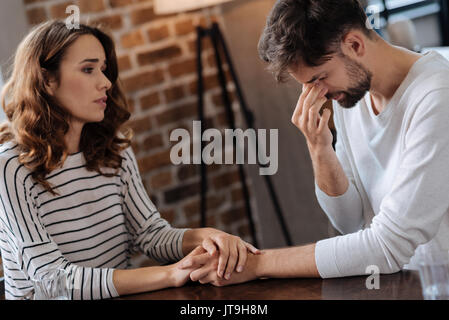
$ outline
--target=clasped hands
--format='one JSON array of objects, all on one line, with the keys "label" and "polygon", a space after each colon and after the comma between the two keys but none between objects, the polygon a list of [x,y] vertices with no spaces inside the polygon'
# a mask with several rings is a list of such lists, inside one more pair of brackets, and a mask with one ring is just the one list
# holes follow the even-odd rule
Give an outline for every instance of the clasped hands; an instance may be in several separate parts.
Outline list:
[{"label": "clasped hands", "polygon": [[178,280],[175,286],[183,286],[188,280],[197,281],[203,284],[209,283],[216,286],[221,286],[248,281],[252,279],[249,272],[243,272],[247,264],[249,255],[260,255],[261,251],[238,237],[219,231],[217,231],[203,240],[201,245],[198,246],[184,258],[177,263],[173,265],[175,276]]}]

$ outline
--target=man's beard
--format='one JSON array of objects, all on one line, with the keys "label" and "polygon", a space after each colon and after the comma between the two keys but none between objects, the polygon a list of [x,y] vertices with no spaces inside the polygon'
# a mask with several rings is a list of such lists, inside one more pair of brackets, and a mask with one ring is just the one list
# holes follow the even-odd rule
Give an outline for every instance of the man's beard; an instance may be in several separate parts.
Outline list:
[{"label": "man's beard", "polygon": [[355,106],[365,95],[369,91],[371,87],[372,73],[368,70],[362,65],[356,61],[343,54],[341,56],[344,62],[346,70],[352,86],[345,91],[341,91],[336,93],[326,95],[328,99],[337,96],[342,92],[345,96],[337,102],[344,108],[351,108]]}]

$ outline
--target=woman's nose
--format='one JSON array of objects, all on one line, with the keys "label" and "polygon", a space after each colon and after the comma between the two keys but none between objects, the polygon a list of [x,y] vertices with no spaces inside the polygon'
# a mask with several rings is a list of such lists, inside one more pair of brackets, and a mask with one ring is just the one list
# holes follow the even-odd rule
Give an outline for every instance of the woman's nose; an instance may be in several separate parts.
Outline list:
[{"label": "woman's nose", "polygon": [[109,90],[111,88],[112,84],[111,82],[106,75],[102,74],[102,78],[100,84],[101,89],[104,89]]}]

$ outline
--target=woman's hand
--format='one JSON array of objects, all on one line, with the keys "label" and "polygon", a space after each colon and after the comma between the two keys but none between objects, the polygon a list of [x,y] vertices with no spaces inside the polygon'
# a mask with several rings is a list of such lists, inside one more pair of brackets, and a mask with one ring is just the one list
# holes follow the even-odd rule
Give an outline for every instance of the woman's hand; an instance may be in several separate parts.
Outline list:
[{"label": "woman's hand", "polygon": [[[218,277],[229,280],[234,270],[240,273],[244,270],[248,255],[248,251],[254,254],[259,254],[261,251],[250,244],[242,240],[240,237],[234,236],[219,230],[211,228],[206,228],[204,229],[199,229],[204,233],[201,244],[211,257],[217,256],[217,267],[216,272]],[[187,259],[183,259],[183,263],[181,264],[181,268],[198,268],[199,266],[192,257]]]},{"label": "woman's hand", "polygon": [[194,271],[195,267],[186,268],[182,267],[183,263],[194,257],[209,256],[207,252],[202,246],[198,246],[188,255],[181,260],[174,264],[168,266],[169,268],[169,277],[171,286],[177,287],[181,287],[188,281],[190,277],[190,273]]}]

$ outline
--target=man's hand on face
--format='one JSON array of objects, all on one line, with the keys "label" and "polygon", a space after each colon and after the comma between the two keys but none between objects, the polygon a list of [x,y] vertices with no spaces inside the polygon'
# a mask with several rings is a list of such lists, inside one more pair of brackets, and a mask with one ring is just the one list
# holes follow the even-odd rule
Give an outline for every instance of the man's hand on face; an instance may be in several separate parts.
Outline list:
[{"label": "man's hand on face", "polygon": [[331,111],[327,109],[324,110],[322,115],[319,113],[322,107],[327,100],[326,96],[328,90],[318,82],[319,83],[307,84],[303,85],[303,91],[300,96],[291,120],[294,125],[299,128],[306,138],[309,148],[316,149],[328,147],[332,145],[333,138],[328,125],[331,114]]}]

